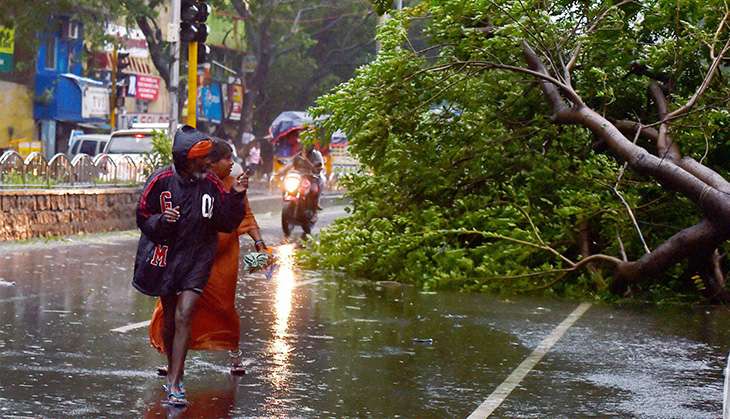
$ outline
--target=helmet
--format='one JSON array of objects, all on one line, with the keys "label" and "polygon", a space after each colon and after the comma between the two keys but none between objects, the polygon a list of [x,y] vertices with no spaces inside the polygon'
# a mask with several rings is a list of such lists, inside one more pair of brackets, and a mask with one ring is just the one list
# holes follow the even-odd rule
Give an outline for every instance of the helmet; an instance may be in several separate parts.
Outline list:
[{"label": "helmet", "polygon": [[321,153],[317,150],[313,148],[307,152],[307,158],[313,165],[313,166],[319,170],[321,170],[324,165],[324,159]]}]

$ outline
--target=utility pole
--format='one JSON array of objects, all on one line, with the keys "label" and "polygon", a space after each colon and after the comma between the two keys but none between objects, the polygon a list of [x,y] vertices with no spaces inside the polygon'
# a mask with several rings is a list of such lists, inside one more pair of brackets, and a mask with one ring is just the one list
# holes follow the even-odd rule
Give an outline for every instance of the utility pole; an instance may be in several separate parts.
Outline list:
[{"label": "utility pole", "polygon": [[110,117],[109,124],[113,132],[116,128],[116,120],[117,98],[117,78],[118,58],[118,54],[117,47],[115,46],[112,53],[111,60],[112,58],[111,69],[111,89],[110,112]]},{"label": "utility pole", "polygon": [[170,102],[169,134],[172,138],[177,129],[179,116],[178,101],[178,93],[180,73],[179,71],[180,49],[180,40],[181,0],[171,0],[172,16],[168,29],[167,39],[171,44],[171,48],[172,56],[170,62],[170,85],[168,86]]}]

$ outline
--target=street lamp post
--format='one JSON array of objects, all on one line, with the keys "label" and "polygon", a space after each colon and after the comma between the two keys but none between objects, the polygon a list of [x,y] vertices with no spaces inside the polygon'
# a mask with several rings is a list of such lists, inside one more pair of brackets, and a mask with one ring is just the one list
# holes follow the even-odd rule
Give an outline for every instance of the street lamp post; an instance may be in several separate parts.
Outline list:
[{"label": "street lamp post", "polygon": [[170,24],[168,28],[168,40],[171,44],[170,77],[169,93],[170,103],[169,134],[172,137],[176,131],[179,117],[178,100],[178,91],[180,74],[179,71],[180,45],[180,38],[179,34],[180,28],[181,0],[172,0],[172,16]]}]

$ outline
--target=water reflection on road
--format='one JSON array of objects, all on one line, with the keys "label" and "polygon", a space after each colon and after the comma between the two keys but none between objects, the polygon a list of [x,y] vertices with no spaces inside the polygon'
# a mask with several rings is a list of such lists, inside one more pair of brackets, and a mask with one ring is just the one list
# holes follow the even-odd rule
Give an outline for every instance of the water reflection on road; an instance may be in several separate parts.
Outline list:
[{"label": "water reflection on road", "polygon": [[287,385],[289,372],[289,355],[292,350],[291,346],[287,341],[289,319],[292,308],[292,302],[295,280],[294,261],[294,244],[287,244],[277,247],[276,254],[279,265],[273,277],[275,285],[275,322],[273,326],[273,337],[269,350],[273,356],[274,366],[270,372],[271,382],[275,388],[281,389]]}]

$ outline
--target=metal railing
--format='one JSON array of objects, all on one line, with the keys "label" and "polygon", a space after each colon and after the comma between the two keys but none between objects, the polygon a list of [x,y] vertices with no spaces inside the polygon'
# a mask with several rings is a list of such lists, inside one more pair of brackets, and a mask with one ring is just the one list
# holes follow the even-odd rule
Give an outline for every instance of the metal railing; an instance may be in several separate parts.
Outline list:
[{"label": "metal railing", "polygon": [[101,154],[92,158],[85,154],[78,154],[70,160],[66,154],[57,154],[47,161],[41,153],[34,152],[24,158],[14,150],[7,150],[0,157],[0,188],[8,189],[25,188],[47,188],[135,186],[145,181],[145,166],[143,162],[135,162],[130,156]]}]

